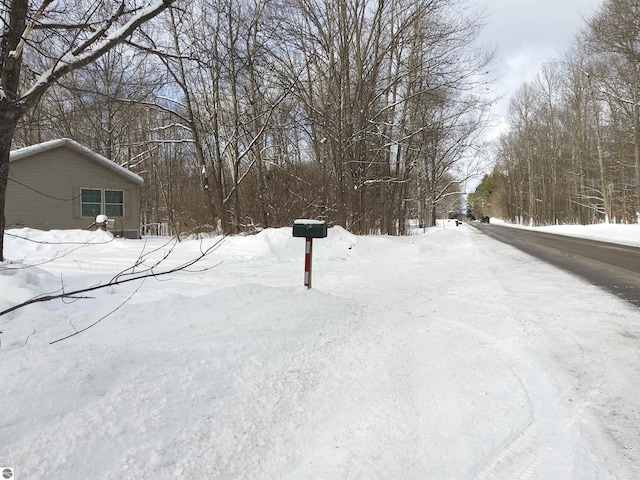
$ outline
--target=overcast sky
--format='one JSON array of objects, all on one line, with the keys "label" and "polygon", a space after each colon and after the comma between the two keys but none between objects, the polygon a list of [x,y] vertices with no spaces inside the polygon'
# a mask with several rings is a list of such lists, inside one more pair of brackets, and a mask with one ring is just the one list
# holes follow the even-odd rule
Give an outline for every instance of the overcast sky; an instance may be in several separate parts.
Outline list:
[{"label": "overcast sky", "polygon": [[[502,76],[494,86],[496,95],[505,95],[496,105],[493,112],[500,117],[506,115],[510,94],[526,81],[533,79],[544,62],[561,57],[571,46],[578,32],[585,24],[585,19],[589,19],[600,7],[603,0],[474,0],[481,6],[486,6],[489,17],[481,41],[497,47],[496,73]],[[493,131],[495,135],[502,129],[498,128]]]}]

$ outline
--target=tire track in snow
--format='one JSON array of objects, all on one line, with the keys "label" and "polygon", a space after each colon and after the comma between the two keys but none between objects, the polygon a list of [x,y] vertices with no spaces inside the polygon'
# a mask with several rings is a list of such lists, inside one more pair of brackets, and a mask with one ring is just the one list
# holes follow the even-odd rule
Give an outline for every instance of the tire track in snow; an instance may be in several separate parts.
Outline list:
[{"label": "tire track in snow", "polygon": [[[526,397],[529,418],[527,423],[482,461],[479,467],[476,468],[474,477],[480,480],[484,480],[496,478],[502,465],[508,464],[514,458],[531,449],[538,434],[538,428],[533,401],[522,378],[515,368],[500,355],[497,356],[507,365],[509,369],[516,377]],[[512,478],[520,480],[526,480],[535,476],[537,471],[538,464],[543,460],[545,455],[535,455],[534,462],[530,462],[527,466],[525,470],[526,475],[518,475]],[[531,472],[532,476],[527,472]]]},{"label": "tire track in snow", "polygon": [[[481,480],[504,478],[511,480],[531,480],[539,477],[541,471],[546,471],[548,461],[554,453],[554,444],[576,424],[576,418],[565,416],[562,399],[555,391],[538,365],[534,364],[528,356],[504,346],[488,333],[463,322],[448,320],[447,323],[453,324],[477,339],[487,354],[498,358],[515,377],[526,400],[527,418],[521,427],[499,444],[472,469],[469,477]],[[548,438],[552,427],[556,427],[553,438]],[[563,426],[557,429],[559,423]]]},{"label": "tire track in snow", "polygon": [[[484,480],[500,478],[511,480],[533,480],[548,472],[552,477],[558,474],[559,469],[570,478],[602,478],[596,475],[605,474],[598,463],[591,458],[581,456],[578,451],[584,444],[578,427],[583,416],[582,412],[589,402],[585,400],[572,404],[575,391],[567,391],[557,392],[554,385],[548,379],[543,367],[535,361],[535,354],[512,349],[511,343],[504,343],[483,330],[463,322],[449,321],[479,339],[484,349],[504,363],[516,378],[527,400],[528,420],[524,425],[500,444],[473,468],[469,477]],[[583,477],[585,473],[593,476]]]},{"label": "tire track in snow", "polygon": [[[473,476],[479,480],[486,480],[496,478],[502,464],[507,464],[509,460],[529,448],[537,434],[537,426],[534,418],[531,418],[528,423],[504,443],[493,453],[486,459],[482,463],[476,470]],[[512,478],[523,480],[527,478],[534,478],[527,476],[527,477],[518,475]],[[532,472],[535,476],[535,467]]]}]

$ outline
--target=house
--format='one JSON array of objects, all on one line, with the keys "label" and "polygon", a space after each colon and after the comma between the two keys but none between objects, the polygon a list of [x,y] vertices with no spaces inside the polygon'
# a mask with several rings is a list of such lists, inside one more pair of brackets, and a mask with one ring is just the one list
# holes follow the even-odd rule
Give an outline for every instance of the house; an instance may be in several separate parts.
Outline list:
[{"label": "house", "polygon": [[110,220],[109,227],[114,235],[130,238],[139,238],[140,216],[139,190],[144,180],[137,175],[70,139],[58,139],[11,151],[5,210],[6,228],[27,227],[44,230],[84,229],[93,224],[97,215],[106,215]]}]

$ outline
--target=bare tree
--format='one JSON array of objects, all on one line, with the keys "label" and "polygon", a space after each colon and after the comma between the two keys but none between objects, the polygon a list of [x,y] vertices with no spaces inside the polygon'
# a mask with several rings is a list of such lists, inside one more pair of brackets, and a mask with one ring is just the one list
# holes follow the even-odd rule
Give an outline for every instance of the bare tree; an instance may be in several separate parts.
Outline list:
[{"label": "bare tree", "polygon": [[[450,174],[454,163],[464,160],[468,153],[464,148],[451,148],[454,137],[473,124],[470,106],[477,112],[483,108],[474,96],[474,90],[486,77],[486,68],[490,55],[470,48],[481,28],[481,16],[470,15],[465,2],[455,0],[418,2],[399,0],[391,2],[319,2],[303,0],[289,0],[281,2],[295,12],[282,19],[284,41],[279,54],[281,71],[292,74],[300,64],[305,66],[304,75],[298,75],[294,92],[304,109],[303,130],[315,161],[323,168],[332,187],[325,203],[335,222],[357,233],[380,232],[402,234],[407,215],[418,202],[410,196],[410,186],[420,174],[417,165],[426,161],[431,152],[427,143],[435,139],[427,133],[438,130],[439,159],[446,155]],[[473,149],[470,134],[456,143]],[[439,170],[433,178],[436,184],[443,177]],[[463,109],[468,114],[463,121],[460,113]]]},{"label": "bare tree", "polygon": [[[608,66],[601,70],[600,79],[603,85],[601,92],[608,96],[630,120],[633,148],[633,162],[635,170],[636,221],[640,222],[640,4],[635,0],[606,0],[597,14],[588,22],[584,43],[588,53],[594,55]],[[613,84],[607,81],[608,78],[614,80]]]}]

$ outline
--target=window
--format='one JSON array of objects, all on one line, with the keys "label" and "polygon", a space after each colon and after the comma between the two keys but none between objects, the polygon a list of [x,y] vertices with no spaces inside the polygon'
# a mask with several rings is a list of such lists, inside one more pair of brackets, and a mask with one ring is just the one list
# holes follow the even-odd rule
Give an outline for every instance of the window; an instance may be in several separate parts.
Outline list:
[{"label": "window", "polygon": [[118,190],[83,189],[81,191],[81,216],[93,218],[100,214],[105,214],[108,218],[120,217],[124,217],[124,191]]}]

